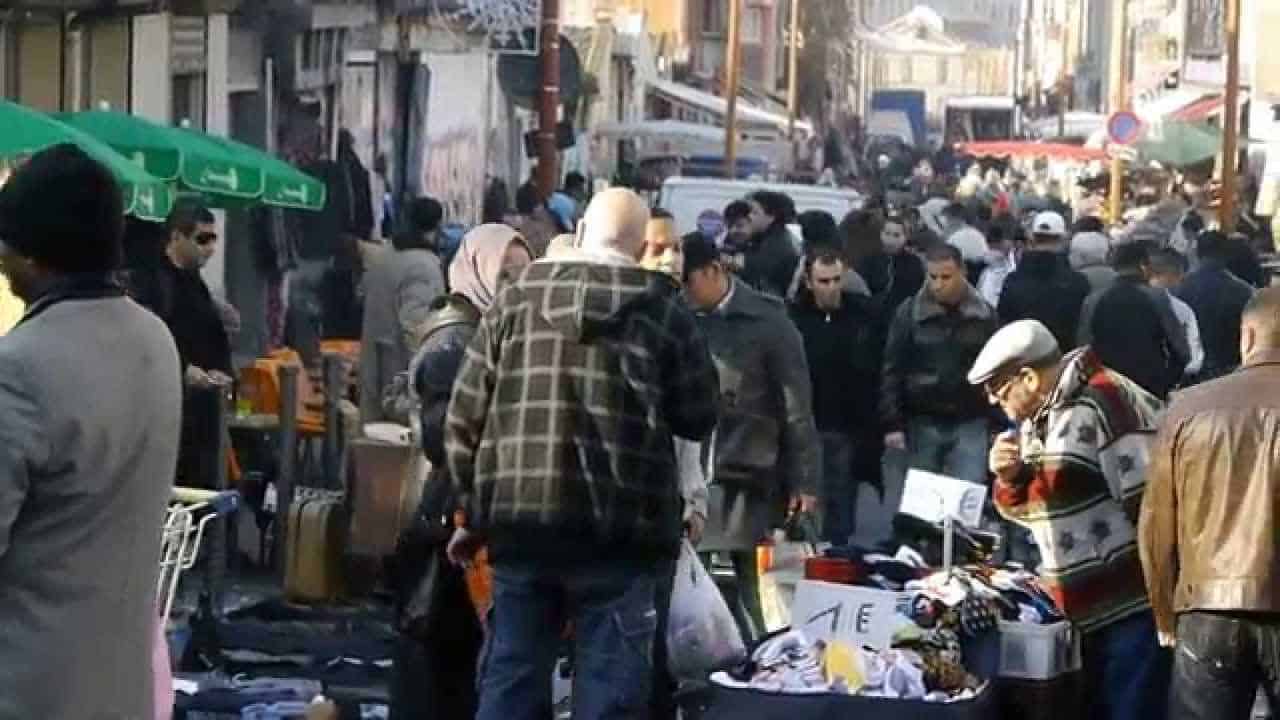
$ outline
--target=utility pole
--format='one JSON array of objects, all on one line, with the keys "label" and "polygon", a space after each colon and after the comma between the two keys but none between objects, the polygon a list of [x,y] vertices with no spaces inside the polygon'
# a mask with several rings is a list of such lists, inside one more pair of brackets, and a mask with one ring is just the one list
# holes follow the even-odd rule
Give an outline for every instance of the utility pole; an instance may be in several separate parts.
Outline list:
[{"label": "utility pole", "polygon": [[[1127,69],[1126,65],[1127,53],[1126,42],[1128,33],[1127,28],[1128,0],[1114,0],[1112,8],[1110,48],[1110,61],[1111,109],[1113,113],[1128,109]],[[1125,163],[1119,156],[1112,156],[1109,198],[1109,219],[1112,224],[1118,223],[1122,217]]]},{"label": "utility pole", "polygon": [[1226,87],[1224,99],[1224,125],[1223,152],[1221,168],[1221,197],[1219,223],[1223,232],[1230,233],[1234,231],[1236,223],[1237,191],[1237,181],[1239,157],[1239,119],[1240,111],[1239,100],[1240,80],[1239,43],[1241,16],[1241,0],[1225,0],[1226,76]]},{"label": "utility pole", "polygon": [[559,160],[557,142],[557,128],[559,120],[560,92],[559,84],[560,72],[560,54],[559,31],[560,0],[542,0],[540,43],[538,61],[540,84],[537,97],[538,115],[538,127],[535,144],[538,161],[535,181],[541,196],[548,197],[557,189],[559,178]]},{"label": "utility pole", "polygon": [[787,97],[788,115],[788,138],[791,149],[791,169],[794,173],[796,169],[798,151],[795,132],[798,108],[798,53],[800,34],[799,26],[800,12],[800,0],[790,0],[790,25],[788,63],[788,93]]},{"label": "utility pole", "polygon": [[724,91],[727,104],[725,118],[725,163],[726,179],[732,180],[737,178],[737,101],[739,86],[740,42],[740,24],[741,0],[728,0],[728,34],[726,46],[726,75]]},{"label": "utility pole", "polygon": [[1062,66],[1060,70],[1058,105],[1058,139],[1062,140],[1066,134],[1066,116],[1070,99],[1073,93],[1073,88],[1069,88],[1069,80],[1073,77],[1075,70],[1073,47],[1073,42],[1078,42],[1071,29],[1073,25],[1071,16],[1073,9],[1078,5],[1068,5],[1061,24],[1062,56]]}]

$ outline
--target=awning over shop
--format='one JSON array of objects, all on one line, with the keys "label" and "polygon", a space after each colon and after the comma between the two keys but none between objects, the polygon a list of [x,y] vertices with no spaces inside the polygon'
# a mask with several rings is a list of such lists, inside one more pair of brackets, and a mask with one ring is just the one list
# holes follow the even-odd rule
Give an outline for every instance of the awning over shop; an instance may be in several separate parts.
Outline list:
[{"label": "awning over shop", "polygon": [[1061,143],[1049,143],[1008,141],[1010,142],[982,142],[962,143],[956,146],[958,152],[976,157],[998,157],[1041,158],[1080,162],[1105,161],[1109,156],[1102,150]]},{"label": "awning over shop", "polygon": [[1136,113],[1143,119],[1149,122],[1158,121],[1177,113],[1204,100],[1215,97],[1214,93],[1191,89],[1179,89],[1164,94],[1144,103],[1139,103],[1135,109]]},{"label": "awning over shop", "polygon": [[[716,116],[721,123],[727,111],[727,101],[723,98],[687,85],[658,78],[653,78],[648,81],[649,91],[657,94],[671,102]],[[740,99],[737,104],[737,112],[739,123],[772,128],[785,133],[788,126],[788,118],[784,115],[767,111],[744,102]],[[796,121],[796,128],[803,133],[811,135],[814,131],[808,122]]]},{"label": "awning over shop", "polygon": [[[1204,97],[1182,108],[1171,114],[1170,118],[1179,121],[1197,123],[1222,115],[1225,104],[1225,97],[1219,94]],[[1248,101],[1250,95],[1246,92],[1241,92],[1238,103],[1242,106]]]}]

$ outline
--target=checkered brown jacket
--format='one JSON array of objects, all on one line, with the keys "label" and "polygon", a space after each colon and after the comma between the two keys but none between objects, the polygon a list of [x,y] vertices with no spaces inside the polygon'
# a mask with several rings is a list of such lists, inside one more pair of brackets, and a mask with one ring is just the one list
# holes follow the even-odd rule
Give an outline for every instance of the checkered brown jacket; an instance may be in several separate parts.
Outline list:
[{"label": "checkered brown jacket", "polygon": [[579,262],[537,262],[501,295],[482,321],[468,349],[451,398],[446,428],[446,449],[454,480],[466,500],[471,524],[488,536],[493,557],[518,553],[536,556],[565,550],[599,554],[667,552],[679,541],[681,518],[672,436],[703,441],[714,427],[719,399],[718,375],[702,335],[666,277],[637,268]]}]

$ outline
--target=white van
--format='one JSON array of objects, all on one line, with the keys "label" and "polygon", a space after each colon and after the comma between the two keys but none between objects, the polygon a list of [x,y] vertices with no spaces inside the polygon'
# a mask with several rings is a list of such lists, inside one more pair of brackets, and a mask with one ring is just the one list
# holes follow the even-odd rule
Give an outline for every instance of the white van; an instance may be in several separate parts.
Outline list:
[{"label": "white van", "polygon": [[697,230],[697,219],[700,214],[709,209],[721,213],[728,204],[757,191],[764,190],[782,193],[792,198],[798,213],[813,210],[822,210],[831,214],[838,222],[851,211],[862,208],[865,199],[855,190],[810,185],[673,177],[665,181],[659,194],[657,206],[673,214],[678,232],[684,234]]}]

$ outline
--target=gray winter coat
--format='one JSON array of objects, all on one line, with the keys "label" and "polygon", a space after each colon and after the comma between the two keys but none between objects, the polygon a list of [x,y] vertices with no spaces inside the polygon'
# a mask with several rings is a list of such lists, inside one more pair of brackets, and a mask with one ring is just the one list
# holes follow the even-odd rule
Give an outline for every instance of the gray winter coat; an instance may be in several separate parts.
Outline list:
[{"label": "gray winter coat", "polygon": [[719,373],[721,389],[721,409],[711,445],[714,462],[707,534],[699,550],[748,550],[764,537],[784,500],[795,493],[816,494],[821,448],[812,411],[811,382],[802,339],[781,301],[758,292],[735,280],[729,297],[721,307],[697,318],[707,338]]},{"label": "gray winter coat", "polygon": [[430,313],[433,302],[445,292],[445,285],[441,262],[435,253],[425,249],[394,250],[386,249],[372,259],[365,276],[366,291],[360,362],[360,407],[362,424],[389,420],[406,423],[408,418],[388,418],[383,408],[383,392],[392,382],[396,375],[407,371],[415,350],[419,347],[420,333]]},{"label": "gray winter coat", "polygon": [[182,403],[179,361],[172,336],[159,318],[123,296],[63,301],[46,307],[0,339],[0,503],[0,718],[137,720],[154,717],[151,651],[157,617],[156,594],[161,528],[176,466]]}]

